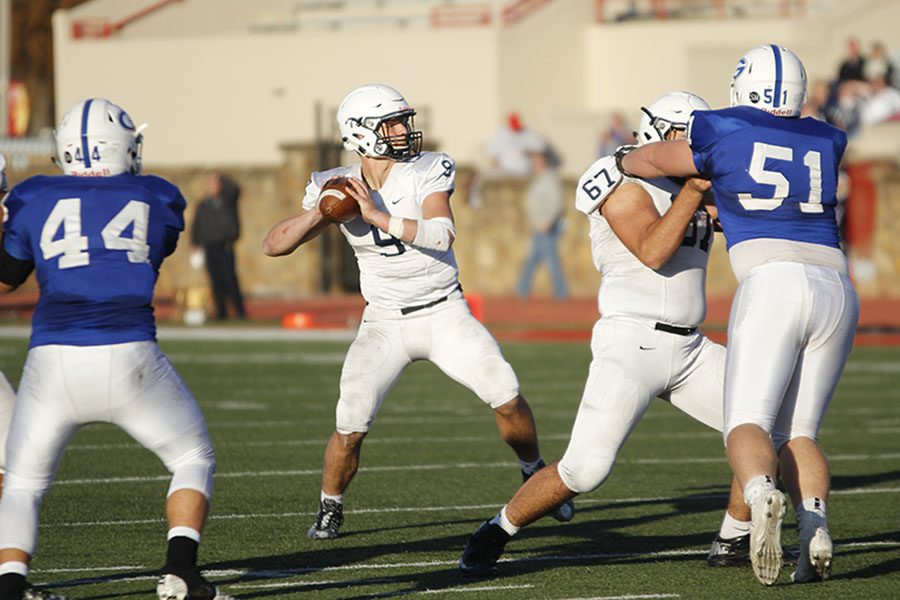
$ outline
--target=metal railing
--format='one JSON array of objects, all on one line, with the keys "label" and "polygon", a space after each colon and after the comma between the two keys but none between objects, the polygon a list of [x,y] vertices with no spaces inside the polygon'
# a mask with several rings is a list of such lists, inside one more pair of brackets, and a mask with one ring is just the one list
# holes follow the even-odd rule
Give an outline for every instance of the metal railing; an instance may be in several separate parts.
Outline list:
[{"label": "metal railing", "polygon": [[[250,31],[266,33],[315,29],[338,29],[346,27],[385,26],[401,27],[416,26],[446,27],[504,25],[513,25],[548,4],[552,0],[484,0],[480,2],[468,0],[294,0],[284,13],[246,24]],[[174,3],[186,0],[159,0],[120,20],[98,17],[72,18],[71,35],[72,39],[93,38],[108,38],[120,32],[129,25]]]},{"label": "metal railing", "polygon": [[596,22],[622,22],[646,20],[715,19],[750,18],[800,18],[812,13],[821,12],[842,4],[841,0],[594,0],[594,12]]}]

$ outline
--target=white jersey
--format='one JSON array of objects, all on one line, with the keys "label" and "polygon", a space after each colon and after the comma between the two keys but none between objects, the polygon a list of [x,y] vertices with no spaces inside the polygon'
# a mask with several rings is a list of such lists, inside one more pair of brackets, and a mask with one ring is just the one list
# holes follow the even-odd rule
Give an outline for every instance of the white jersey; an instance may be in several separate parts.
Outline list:
[{"label": "white jersey", "polygon": [[[354,250],[360,271],[361,292],[367,302],[376,307],[394,310],[411,306],[419,306],[447,296],[459,287],[457,265],[452,248],[443,251],[426,249],[407,244],[367,223],[359,217],[339,227]],[[434,192],[453,192],[455,177],[455,164],[452,158],[442,153],[424,152],[409,161],[395,162],[384,185],[378,190],[372,190],[372,198],[378,208],[394,216],[410,219],[423,219],[422,206],[425,199]],[[361,179],[361,164],[312,173],[302,205],[306,210],[317,207],[320,189],[328,179],[338,176],[347,176]]]},{"label": "white jersey", "polygon": [[[593,262],[602,275],[598,298],[600,312],[603,317],[623,316],[640,318],[685,327],[696,327],[704,320],[706,311],[705,292],[706,272],[710,248],[713,242],[712,220],[705,210],[697,211],[681,245],[662,268],[656,271],[642,264],[617,237],[598,209],[588,213]],[[660,214],[664,214],[670,207],[681,186],[667,178],[645,180],[626,177],[622,183],[637,183],[648,193]],[[587,191],[596,176],[593,165],[578,182],[578,202],[590,204]]]}]

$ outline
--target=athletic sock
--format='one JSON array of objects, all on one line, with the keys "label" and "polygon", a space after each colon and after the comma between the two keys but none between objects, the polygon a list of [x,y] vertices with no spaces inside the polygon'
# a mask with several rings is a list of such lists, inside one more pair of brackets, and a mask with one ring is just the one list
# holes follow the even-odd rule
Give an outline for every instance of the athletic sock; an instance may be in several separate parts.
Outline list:
[{"label": "athletic sock", "polygon": [[343,504],[343,494],[332,495],[328,494],[321,490],[320,497],[320,501],[323,501],[327,499],[338,503],[339,504]]},{"label": "athletic sock", "polygon": [[22,597],[26,584],[26,577],[28,573],[28,564],[18,561],[8,561],[0,565],[0,600],[12,599],[17,600]]},{"label": "athletic sock", "polygon": [[803,500],[800,505],[795,508],[799,528],[802,530],[809,528],[827,527],[827,521],[826,504],[824,500],[816,497],[812,497]]},{"label": "athletic sock", "polygon": [[751,522],[749,521],[741,521],[735,518],[729,513],[726,511],[718,536],[723,539],[733,539],[741,537],[749,533]]},{"label": "athletic sock", "polygon": [[200,532],[190,527],[174,527],[168,531],[168,542],[166,564],[166,568],[173,570],[184,570],[196,568],[197,563],[197,557],[200,538]]},{"label": "athletic sock", "polygon": [[530,462],[519,459],[522,471],[525,476],[531,476],[535,472],[546,466],[542,458],[538,458],[536,461]]},{"label": "athletic sock", "polygon": [[506,506],[504,506],[500,512],[489,522],[491,523],[500,526],[508,535],[513,536],[520,530],[520,527],[516,526],[509,521],[506,512]]},{"label": "athletic sock", "polygon": [[745,501],[747,505],[752,507],[761,495],[775,488],[773,479],[767,475],[759,475],[751,479],[744,488],[743,492]]}]

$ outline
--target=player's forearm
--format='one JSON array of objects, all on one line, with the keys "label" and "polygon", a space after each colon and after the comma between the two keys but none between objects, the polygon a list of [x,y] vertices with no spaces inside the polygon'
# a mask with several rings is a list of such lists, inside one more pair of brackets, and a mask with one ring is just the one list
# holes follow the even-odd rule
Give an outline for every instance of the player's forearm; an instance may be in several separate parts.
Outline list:
[{"label": "player's forearm", "polygon": [[676,177],[684,177],[693,176],[698,174],[693,161],[693,154],[687,142],[682,140],[647,144],[633,150],[623,157],[621,163],[624,173],[643,178],[653,178],[669,176]]},{"label": "player's forearm", "polygon": [[422,248],[434,250],[446,250],[451,247],[455,238],[455,231],[452,220],[447,217],[437,217],[429,219],[410,219],[392,216],[385,212],[376,209],[362,216],[366,221],[380,230],[408,244]]},{"label": "player's forearm", "polygon": [[667,212],[658,221],[647,227],[647,234],[637,255],[641,262],[652,269],[657,270],[664,266],[681,245],[687,229],[700,205],[703,197],[703,192],[684,186]]},{"label": "player's forearm", "polygon": [[282,256],[290,254],[296,250],[299,246],[316,237],[327,224],[318,210],[305,210],[299,214],[276,224],[268,233],[263,242],[263,252],[269,256]]}]

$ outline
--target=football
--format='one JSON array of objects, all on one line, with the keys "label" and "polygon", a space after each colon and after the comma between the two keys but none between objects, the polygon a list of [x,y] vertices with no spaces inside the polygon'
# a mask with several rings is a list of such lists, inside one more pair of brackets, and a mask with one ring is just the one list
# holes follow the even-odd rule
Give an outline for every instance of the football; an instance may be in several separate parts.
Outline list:
[{"label": "football", "polygon": [[356,200],[348,193],[349,179],[345,177],[336,177],[326,182],[319,195],[319,210],[325,219],[332,222],[346,223],[357,217],[360,213],[360,208]]}]

